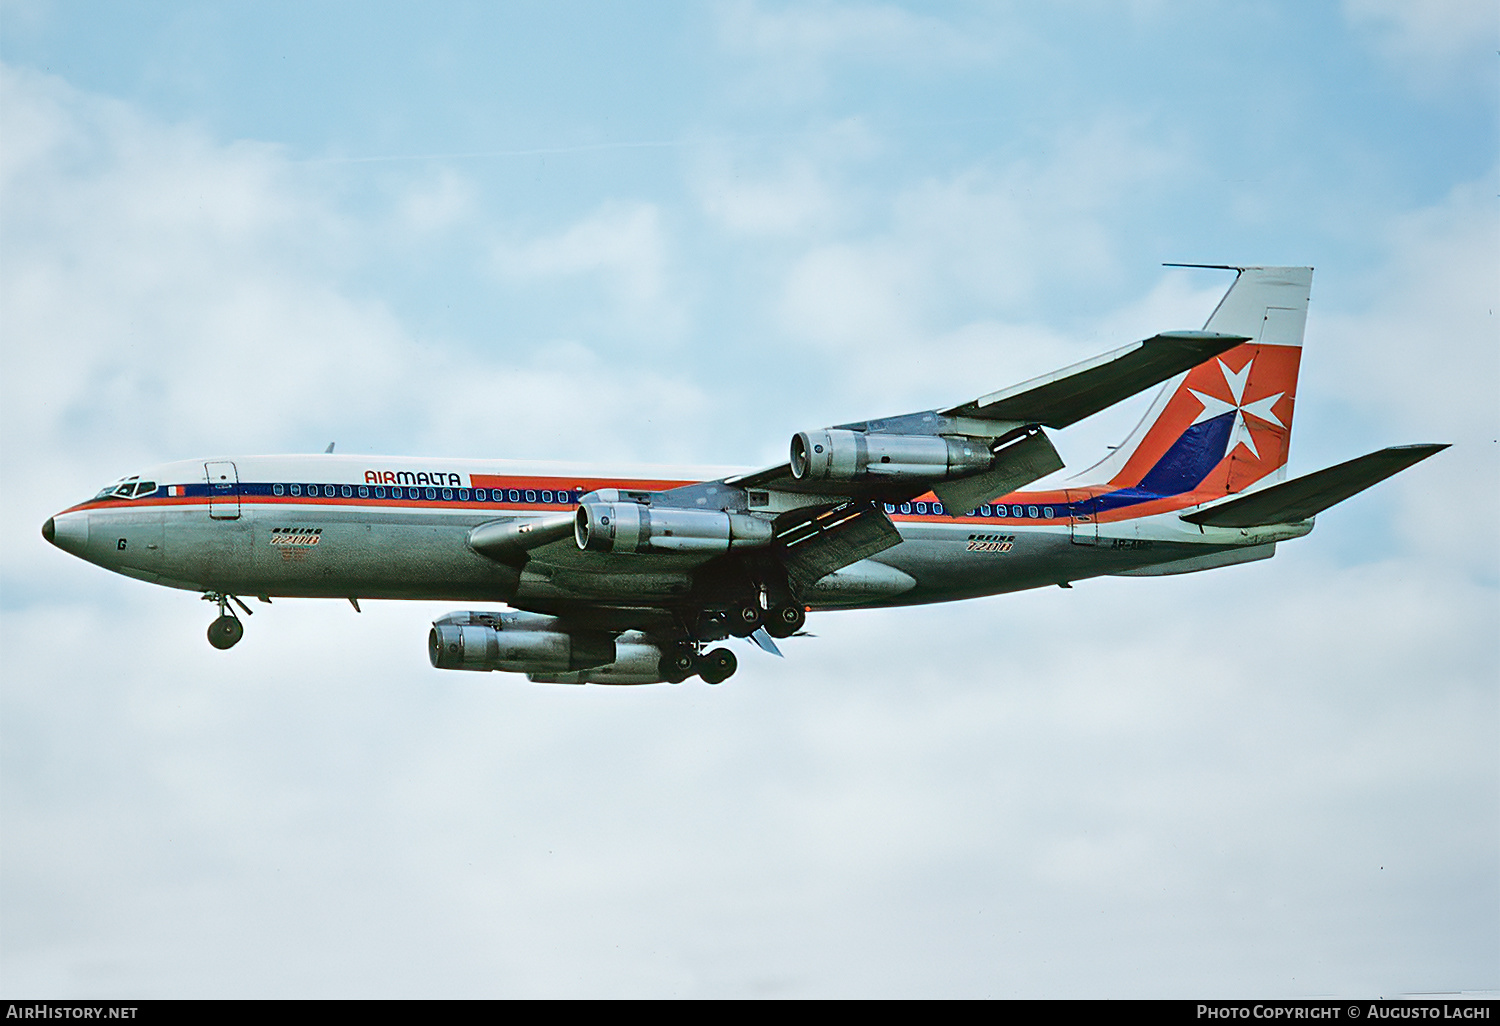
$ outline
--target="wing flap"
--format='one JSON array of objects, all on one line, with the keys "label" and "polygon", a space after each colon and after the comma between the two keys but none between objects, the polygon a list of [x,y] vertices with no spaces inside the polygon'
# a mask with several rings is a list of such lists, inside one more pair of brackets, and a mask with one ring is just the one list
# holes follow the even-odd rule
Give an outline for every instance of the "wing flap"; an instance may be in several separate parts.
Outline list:
[{"label": "wing flap", "polygon": [[1063,461],[1046,435],[1038,430],[996,451],[994,465],[988,470],[972,476],[942,481],[933,485],[933,491],[951,516],[957,517],[1000,495],[1007,494],[1065,467]]},{"label": "wing flap", "polygon": [[883,511],[874,506],[848,503],[796,523],[777,537],[790,583],[799,594],[804,593],[818,580],[836,570],[899,544],[902,536]]},{"label": "wing flap", "polygon": [[1185,331],[1160,334],[940,412],[944,415],[1062,428],[1085,418],[1249,340],[1247,336],[1201,331]]},{"label": "wing flap", "polygon": [[1181,515],[1182,520],[1204,526],[1227,527],[1253,527],[1303,521],[1446,448],[1448,444],[1423,444],[1386,448],[1326,469],[1247,494],[1224,503]]}]

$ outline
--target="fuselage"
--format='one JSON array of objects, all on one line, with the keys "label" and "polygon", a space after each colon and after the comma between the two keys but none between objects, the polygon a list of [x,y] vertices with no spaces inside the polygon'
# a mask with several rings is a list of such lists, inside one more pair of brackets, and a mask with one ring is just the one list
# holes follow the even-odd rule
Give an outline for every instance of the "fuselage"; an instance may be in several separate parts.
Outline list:
[{"label": "fuselage", "polygon": [[[328,455],[285,457],[224,457],[162,464],[122,480],[52,518],[43,531],[54,544],[97,565],[143,581],[181,589],[236,595],[506,602],[524,608],[549,608],[570,603],[671,604],[691,589],[694,559],[666,554],[598,556],[581,552],[571,537],[537,549],[521,570],[479,554],[467,544],[474,527],[498,520],[555,520],[572,512],[584,494],[608,488],[656,492],[729,475],[729,468],[656,468],[615,474],[598,467],[495,461]],[[1017,492],[954,518],[931,495],[885,508],[902,536],[901,544],[824,577],[803,597],[808,609],[862,607],[944,601],[1059,584],[1100,575],[1186,572],[1271,556],[1275,542],[1308,533],[1312,523],[1241,529],[1203,528],[1181,522],[1178,513],[1222,495],[1140,496],[1114,503],[1101,485]]]}]

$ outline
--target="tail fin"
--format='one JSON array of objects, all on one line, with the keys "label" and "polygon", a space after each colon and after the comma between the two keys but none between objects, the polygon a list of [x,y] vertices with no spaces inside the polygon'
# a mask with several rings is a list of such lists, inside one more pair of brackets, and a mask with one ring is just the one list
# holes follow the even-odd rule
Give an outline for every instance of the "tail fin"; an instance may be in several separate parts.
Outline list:
[{"label": "tail fin", "polygon": [[1239,267],[1237,277],[1204,327],[1208,331],[1245,336],[1252,339],[1168,381],[1139,425],[1115,452],[1083,475],[1087,481],[1158,496],[1192,493],[1227,494],[1285,479],[1297,379],[1313,268],[1305,267]]}]

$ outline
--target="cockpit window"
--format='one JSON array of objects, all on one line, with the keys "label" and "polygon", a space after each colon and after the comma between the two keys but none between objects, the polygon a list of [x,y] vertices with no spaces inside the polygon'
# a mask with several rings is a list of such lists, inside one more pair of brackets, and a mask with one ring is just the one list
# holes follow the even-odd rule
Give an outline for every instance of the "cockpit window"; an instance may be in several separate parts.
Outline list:
[{"label": "cockpit window", "polygon": [[130,478],[112,483],[95,495],[92,501],[96,501],[108,498],[116,498],[129,499],[153,494],[157,489],[156,483],[149,481],[143,482],[138,480],[138,475]]}]

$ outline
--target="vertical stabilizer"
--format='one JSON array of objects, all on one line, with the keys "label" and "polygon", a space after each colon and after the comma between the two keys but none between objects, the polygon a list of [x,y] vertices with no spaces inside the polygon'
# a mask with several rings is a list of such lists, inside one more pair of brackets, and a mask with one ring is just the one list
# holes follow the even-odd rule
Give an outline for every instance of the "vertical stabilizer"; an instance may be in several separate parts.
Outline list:
[{"label": "vertical stabilizer", "polygon": [[1167,382],[1138,426],[1114,453],[1081,476],[1085,481],[1162,496],[1190,493],[1229,494],[1285,479],[1297,379],[1312,276],[1310,267],[1248,267],[1238,269],[1237,277],[1204,327],[1207,331],[1248,336],[1251,340]]}]

